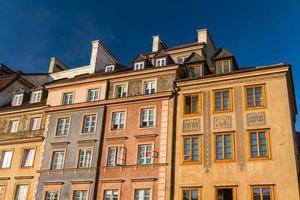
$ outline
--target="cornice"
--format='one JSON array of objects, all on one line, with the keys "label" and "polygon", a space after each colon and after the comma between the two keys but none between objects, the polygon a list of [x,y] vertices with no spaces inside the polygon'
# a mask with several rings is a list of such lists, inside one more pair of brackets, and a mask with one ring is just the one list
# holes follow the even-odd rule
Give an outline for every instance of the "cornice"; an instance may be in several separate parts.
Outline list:
[{"label": "cornice", "polygon": [[27,143],[40,142],[44,140],[44,137],[42,136],[38,136],[40,137],[28,138],[22,138],[18,139],[6,140],[0,141],[0,145],[4,145],[17,144]]}]

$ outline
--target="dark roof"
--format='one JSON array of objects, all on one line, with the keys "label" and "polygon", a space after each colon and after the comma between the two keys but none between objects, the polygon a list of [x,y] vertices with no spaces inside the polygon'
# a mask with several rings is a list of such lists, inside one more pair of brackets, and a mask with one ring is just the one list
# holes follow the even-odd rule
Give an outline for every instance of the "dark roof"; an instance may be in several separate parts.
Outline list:
[{"label": "dark roof", "polygon": [[174,46],[166,49],[164,50],[167,51],[174,50],[184,48],[195,46],[202,44],[204,43],[194,42],[193,43],[189,43],[181,45]]},{"label": "dark roof", "polygon": [[155,54],[154,57],[155,58],[157,58],[169,56],[168,52],[167,54],[165,50],[161,50]]},{"label": "dark roof", "polygon": [[18,76],[16,75],[9,75],[11,76],[1,77],[0,80],[0,92],[4,90],[6,88],[16,80]]},{"label": "dark roof", "polygon": [[17,72],[15,72],[9,68],[5,65],[4,64],[0,64],[0,76],[5,75],[14,74]]},{"label": "dark roof", "polygon": [[33,108],[37,107],[46,106],[46,94],[43,99],[39,102],[35,103],[30,103],[30,101],[29,100],[23,103],[21,104],[23,105],[17,106],[11,106],[11,102],[8,103],[0,107],[0,111],[2,112],[7,111],[24,110],[23,109]]},{"label": "dark roof", "polygon": [[213,60],[232,57],[235,56],[230,52],[224,48],[222,47],[223,48],[219,48],[213,55],[211,59]]},{"label": "dark roof", "polygon": [[205,58],[194,52],[185,60],[185,62],[183,63],[189,64],[194,63],[201,62],[205,61]]},{"label": "dark roof", "polygon": [[149,58],[147,57],[149,56],[143,55],[145,54],[141,54],[137,56],[134,60],[134,62],[144,61]]}]

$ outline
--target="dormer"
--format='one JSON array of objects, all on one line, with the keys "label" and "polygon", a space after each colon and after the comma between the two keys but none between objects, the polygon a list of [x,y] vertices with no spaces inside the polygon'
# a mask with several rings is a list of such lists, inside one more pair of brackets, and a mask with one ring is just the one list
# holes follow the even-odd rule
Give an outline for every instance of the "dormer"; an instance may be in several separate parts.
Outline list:
[{"label": "dormer", "polygon": [[152,65],[147,56],[145,55],[141,54],[135,58],[134,61],[133,66],[134,64],[134,70],[142,70],[149,67],[152,67]]},{"label": "dormer", "polygon": [[43,87],[39,86],[40,87],[37,87],[31,90],[30,104],[31,103],[37,103],[41,101],[43,96]]},{"label": "dormer", "polygon": [[205,61],[205,57],[194,52],[185,60],[184,64],[187,66],[187,72],[188,78],[199,78],[209,73],[209,70]]},{"label": "dormer", "polygon": [[18,106],[22,105],[24,97],[24,93],[25,93],[24,89],[21,88],[19,89],[18,90],[14,92],[14,94],[11,105],[14,106]]},{"label": "dormer", "polygon": [[154,66],[156,67],[160,67],[168,65],[174,63],[174,62],[171,57],[170,57],[168,53],[167,54],[164,50],[160,50],[154,57]]},{"label": "dormer", "polygon": [[108,73],[115,71],[115,65],[109,65],[105,67],[105,72]]},{"label": "dormer", "polygon": [[238,67],[237,65],[233,54],[227,50],[223,48],[221,48],[216,51],[216,53],[211,57],[214,66],[212,67],[212,71],[216,74],[226,74],[236,70]]}]

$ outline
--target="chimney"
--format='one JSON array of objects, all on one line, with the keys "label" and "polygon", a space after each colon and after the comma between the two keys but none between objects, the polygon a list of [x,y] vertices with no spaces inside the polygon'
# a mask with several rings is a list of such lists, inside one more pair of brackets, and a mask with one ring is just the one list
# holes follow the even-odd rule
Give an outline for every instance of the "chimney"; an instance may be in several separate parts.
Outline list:
[{"label": "chimney", "polygon": [[197,32],[197,42],[200,43],[206,43],[207,45],[209,38],[209,36],[208,29],[204,28],[205,29],[198,29]]},{"label": "chimney", "polygon": [[151,38],[153,38],[152,45],[152,52],[156,52],[162,49],[163,49],[167,48],[165,44],[161,39],[159,35],[156,35]]},{"label": "chimney", "polygon": [[95,40],[93,41],[92,42],[92,49],[90,61],[90,73],[94,73],[96,69],[97,62],[99,50],[100,42],[99,40]]}]

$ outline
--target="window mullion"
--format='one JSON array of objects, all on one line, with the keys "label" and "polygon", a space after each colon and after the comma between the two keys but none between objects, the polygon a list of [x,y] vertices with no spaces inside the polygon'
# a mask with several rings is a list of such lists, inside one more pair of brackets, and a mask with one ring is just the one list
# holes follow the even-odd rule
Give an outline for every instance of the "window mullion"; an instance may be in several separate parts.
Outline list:
[{"label": "window mullion", "polygon": [[225,159],[225,145],[224,147],[225,143],[224,141],[225,139],[225,134],[223,134],[222,137],[222,149],[223,159]]},{"label": "window mullion", "polygon": [[256,141],[257,144],[257,148],[259,158],[260,156],[260,146],[259,135],[257,131],[256,132],[256,136],[257,142]]}]

